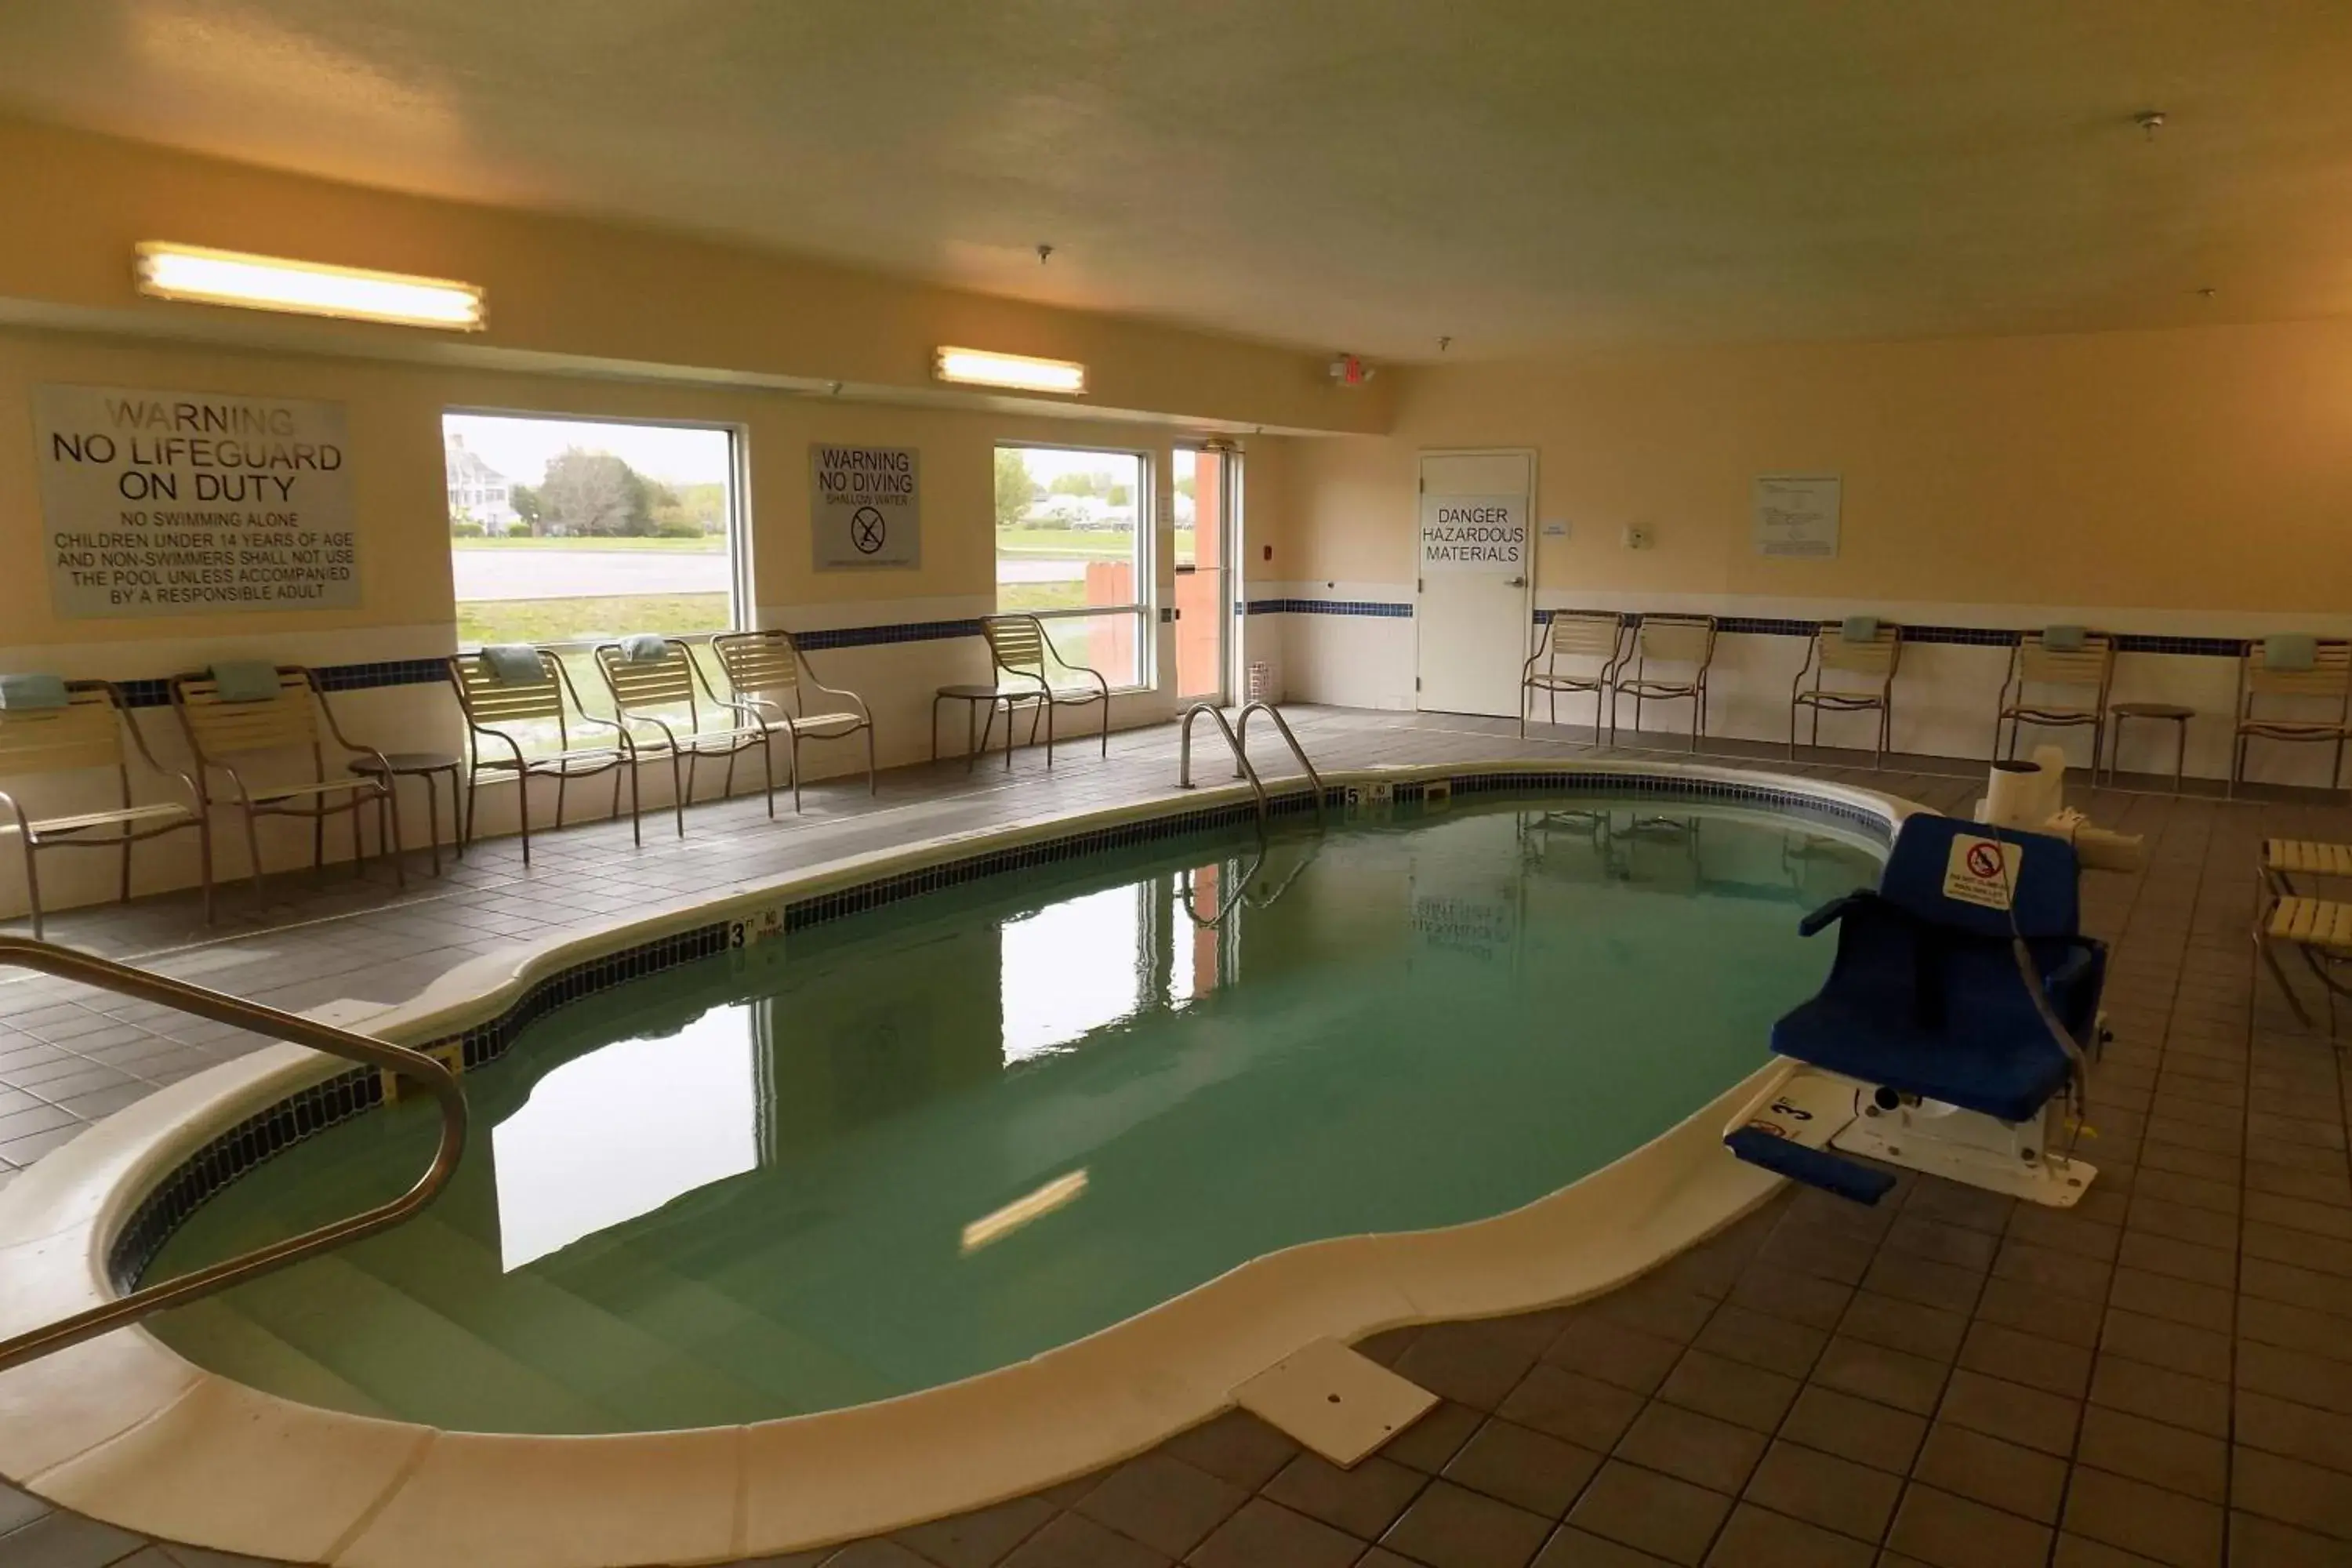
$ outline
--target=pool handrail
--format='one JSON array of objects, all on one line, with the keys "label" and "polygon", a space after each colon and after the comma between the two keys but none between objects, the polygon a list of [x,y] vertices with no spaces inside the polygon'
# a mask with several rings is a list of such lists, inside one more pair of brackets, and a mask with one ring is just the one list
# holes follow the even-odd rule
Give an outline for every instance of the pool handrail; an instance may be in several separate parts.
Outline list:
[{"label": "pool handrail", "polygon": [[1269,811],[1268,798],[1261,779],[1248,761],[1235,731],[1215,703],[1204,700],[1193,703],[1186,710],[1180,725],[1180,745],[1179,788],[1195,788],[1191,776],[1191,739],[1194,720],[1205,715],[1212,720],[1225,740],[1236,762],[1236,777],[1247,779],[1255,797],[1255,823],[1261,841],[1265,837]]},{"label": "pool handrail", "polygon": [[1235,761],[1234,777],[1248,781],[1255,799],[1259,830],[1262,837],[1270,808],[1266,788],[1246,753],[1245,730],[1251,713],[1262,710],[1270,716],[1306,773],[1312,790],[1312,801],[1318,826],[1325,819],[1324,785],[1318,773],[1279,712],[1269,703],[1259,700],[1244,706],[1239,714],[1240,730],[1226,720],[1217,703],[1204,700],[1192,703],[1184,712],[1180,727],[1179,788],[1194,788],[1191,774],[1191,739],[1194,721],[1205,714],[1221,731]]},{"label": "pool handrail", "polygon": [[37,1359],[163,1310],[210,1296],[235,1284],[398,1225],[418,1212],[446,1186],[463,1150],[468,1113],[456,1071],[432,1056],[142,969],[36,939],[0,935],[0,965],[26,968],[270,1037],[396,1074],[423,1086],[438,1102],[442,1123],[431,1164],[404,1194],[356,1215],[142,1288],[0,1342],[0,1372]]},{"label": "pool handrail", "polygon": [[1318,824],[1323,823],[1325,813],[1324,786],[1319,774],[1286,721],[1271,702],[1260,699],[1246,704],[1241,710],[1235,724],[1237,762],[1246,757],[1247,724],[1253,713],[1263,712],[1274,722],[1289,750],[1306,774],[1312,787],[1315,810]]}]

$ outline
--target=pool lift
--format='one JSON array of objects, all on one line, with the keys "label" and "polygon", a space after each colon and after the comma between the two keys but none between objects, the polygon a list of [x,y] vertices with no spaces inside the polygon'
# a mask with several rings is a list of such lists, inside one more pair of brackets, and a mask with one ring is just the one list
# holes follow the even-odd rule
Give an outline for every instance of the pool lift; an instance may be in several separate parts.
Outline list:
[{"label": "pool lift", "polygon": [[1922,812],[1903,819],[1877,889],[1852,891],[1805,916],[1802,935],[1838,927],[1837,959],[1820,993],[1774,1024],[1770,1044],[1786,1061],[1727,1128],[1723,1142],[1738,1159],[1864,1204],[1874,1204],[1897,1180],[1883,1164],[1909,1168],[2051,1206],[2072,1207],[2097,1174],[2075,1153],[2089,1068],[2110,1036],[2100,1005],[2108,949],[2080,931],[2078,879],[2084,869],[2135,870],[2143,861],[2142,839],[2094,827],[2080,813],[2063,808],[2063,753],[2045,745],[2028,763],[1997,763],[1975,822]]}]

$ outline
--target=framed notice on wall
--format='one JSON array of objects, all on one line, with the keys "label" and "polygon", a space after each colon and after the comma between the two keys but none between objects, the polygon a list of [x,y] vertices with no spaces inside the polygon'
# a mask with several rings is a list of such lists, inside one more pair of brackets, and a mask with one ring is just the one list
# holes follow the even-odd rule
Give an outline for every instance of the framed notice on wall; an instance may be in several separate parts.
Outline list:
[{"label": "framed notice on wall", "polygon": [[1829,559],[1838,554],[1843,480],[1839,475],[1759,475],[1753,481],[1752,501],[1755,549],[1759,555],[1790,558]]},{"label": "framed notice on wall", "polygon": [[37,460],[53,605],[63,617],[125,617],[348,607],[360,604],[344,405],[337,403],[200,393],[43,384],[35,393]]},{"label": "framed notice on wall", "polygon": [[887,567],[912,568],[920,565],[920,487],[919,453],[915,448],[811,445],[812,499],[811,512],[814,569],[822,571]]}]

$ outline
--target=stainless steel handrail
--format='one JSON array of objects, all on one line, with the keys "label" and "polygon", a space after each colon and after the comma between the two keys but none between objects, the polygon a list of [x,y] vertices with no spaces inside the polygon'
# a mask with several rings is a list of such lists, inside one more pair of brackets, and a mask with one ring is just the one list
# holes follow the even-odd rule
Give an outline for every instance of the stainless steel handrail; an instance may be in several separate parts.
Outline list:
[{"label": "stainless steel handrail", "polygon": [[360,1214],[142,1289],[0,1342],[0,1371],[61,1350],[167,1308],[199,1300],[243,1280],[395,1226],[422,1209],[447,1184],[463,1149],[468,1117],[456,1072],[430,1056],[199,986],[44,942],[0,936],[0,964],[26,968],[272,1037],[395,1073],[423,1086],[439,1103],[442,1128],[431,1164],[406,1193]]},{"label": "stainless steel handrail", "polygon": [[1180,753],[1179,787],[1195,788],[1191,776],[1191,739],[1194,721],[1204,714],[1213,721],[1227,742],[1236,763],[1235,776],[1248,780],[1255,800],[1257,830],[1263,841],[1269,812],[1267,795],[1261,779],[1250,763],[1234,729],[1215,704],[1205,700],[1194,703],[1184,712],[1180,730]]},{"label": "stainless steel handrail", "polygon": [[1274,722],[1292,754],[1307,775],[1312,786],[1315,809],[1318,825],[1325,819],[1324,786],[1318,773],[1285,720],[1272,703],[1262,700],[1250,702],[1242,709],[1235,726],[1237,761],[1246,759],[1247,723],[1253,713],[1263,712]]}]

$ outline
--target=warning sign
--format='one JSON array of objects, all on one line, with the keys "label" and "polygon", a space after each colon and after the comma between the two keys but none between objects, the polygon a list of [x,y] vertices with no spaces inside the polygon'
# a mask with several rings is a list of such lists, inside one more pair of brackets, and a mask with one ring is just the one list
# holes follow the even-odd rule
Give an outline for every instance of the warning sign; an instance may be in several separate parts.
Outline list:
[{"label": "warning sign", "polygon": [[814,564],[817,570],[919,566],[919,454],[913,448],[811,445]]},{"label": "warning sign", "polygon": [[1975,836],[1958,835],[1952,841],[1943,890],[1947,897],[1981,907],[2002,910],[2010,909],[2023,852],[2022,845]]},{"label": "warning sign", "polygon": [[35,397],[37,454],[53,603],[61,616],[124,617],[353,606],[359,604],[344,407],[342,404],[194,393],[44,384]]},{"label": "warning sign", "polygon": [[1423,495],[1420,521],[1420,569],[1423,575],[1485,572],[1523,574],[1528,563],[1527,498],[1520,495]]}]

